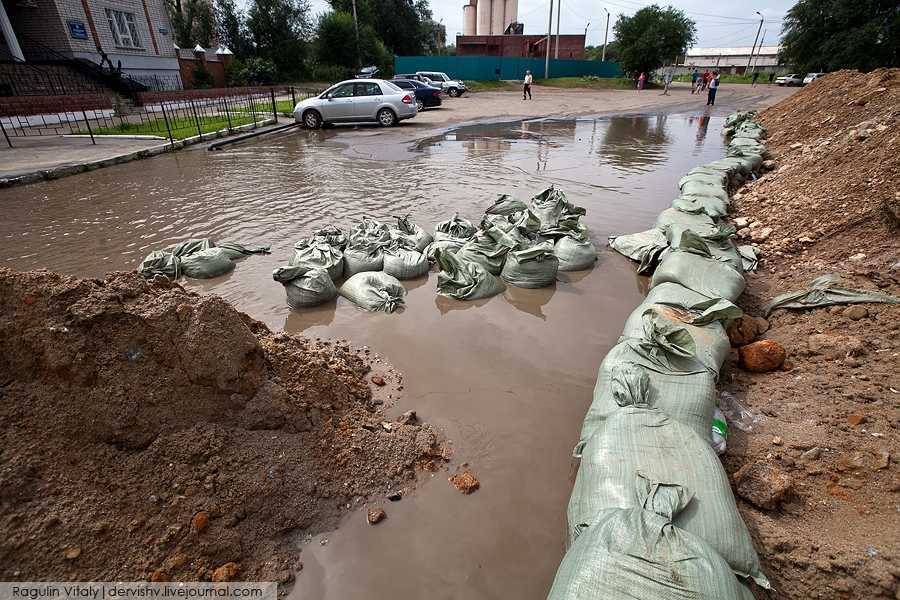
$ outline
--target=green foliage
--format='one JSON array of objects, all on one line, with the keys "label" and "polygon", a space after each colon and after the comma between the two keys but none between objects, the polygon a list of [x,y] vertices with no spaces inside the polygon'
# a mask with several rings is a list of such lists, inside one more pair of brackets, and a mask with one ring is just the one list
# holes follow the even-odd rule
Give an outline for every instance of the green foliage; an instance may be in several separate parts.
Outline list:
[{"label": "green foliage", "polygon": [[244,61],[237,57],[235,57],[223,66],[226,87],[239,87],[246,86],[248,81],[247,76],[247,70]]},{"label": "green foliage", "polygon": [[192,71],[193,87],[198,89],[211,88],[213,87],[215,83],[213,74],[201,63],[199,61],[194,67]]},{"label": "green foliage", "polygon": [[[357,50],[356,35],[352,14],[340,11],[331,11],[321,16],[318,24],[315,51],[318,66],[316,68],[318,74],[335,75],[342,72],[351,76],[361,66],[375,65],[379,68],[381,76],[386,76],[392,70],[393,57],[370,25],[360,23],[359,34],[359,46]],[[332,76],[325,79],[332,80]]]},{"label": "green foliage", "polygon": [[307,39],[312,31],[308,19],[309,7],[308,0],[253,0],[249,9],[246,26],[255,48],[255,57],[271,61],[280,77],[302,76],[308,53]]},{"label": "green foliage", "polygon": [[848,68],[869,71],[879,67],[900,67],[900,4],[895,0],[799,0],[788,12],[783,25],[780,61],[793,67],[798,72],[826,72]]},{"label": "green foliage", "polygon": [[219,44],[226,46],[237,56],[245,57],[252,54],[253,49],[245,23],[246,17],[236,4],[235,0],[215,0],[214,12],[216,19]]},{"label": "green foliage", "polygon": [[613,30],[620,49],[619,61],[624,71],[637,73],[642,72],[649,73],[662,66],[671,62],[686,51],[696,40],[696,24],[680,10],[670,7],[664,9],[655,4],[641,9],[631,16],[620,16],[614,26]]},{"label": "green foliage", "polygon": [[[607,43],[606,56],[605,58],[607,62],[619,62],[620,48],[618,42],[614,40]],[[603,44],[595,46],[587,46],[585,49],[585,55],[587,60],[593,60],[600,61],[603,54]]]},{"label": "green foliage", "polygon": [[175,42],[179,47],[189,49],[198,44],[205,48],[209,47],[215,28],[215,17],[211,6],[208,0],[167,0],[166,5],[172,26]]},{"label": "green foliage", "polygon": [[[357,14],[360,26],[370,25],[389,51],[397,55],[419,55],[425,53],[426,49],[434,46],[434,26],[430,24],[432,15],[429,6],[428,0],[356,0]],[[353,15],[352,0],[328,0],[334,10]]]}]

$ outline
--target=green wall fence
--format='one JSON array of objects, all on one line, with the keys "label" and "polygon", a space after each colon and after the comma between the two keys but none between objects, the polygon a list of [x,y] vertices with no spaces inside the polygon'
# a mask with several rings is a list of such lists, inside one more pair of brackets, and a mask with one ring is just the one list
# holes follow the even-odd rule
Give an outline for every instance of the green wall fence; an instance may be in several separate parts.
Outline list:
[{"label": "green wall fence", "polygon": [[[467,80],[522,80],[526,70],[531,70],[535,78],[544,77],[545,59],[535,58],[500,56],[396,56],[394,66],[395,73],[413,73],[417,71],[437,71],[447,73],[451,78]],[[618,77],[623,75],[618,63],[583,60],[550,59],[550,77],[592,76],[607,77]]]}]

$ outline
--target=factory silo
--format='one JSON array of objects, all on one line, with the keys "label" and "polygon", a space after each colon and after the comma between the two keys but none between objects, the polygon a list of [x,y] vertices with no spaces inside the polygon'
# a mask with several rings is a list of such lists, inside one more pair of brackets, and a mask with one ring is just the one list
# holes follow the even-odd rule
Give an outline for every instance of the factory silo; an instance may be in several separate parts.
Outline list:
[{"label": "factory silo", "polygon": [[491,29],[490,33],[493,35],[502,35],[505,30],[504,24],[505,4],[505,0],[492,0],[491,21]]},{"label": "factory silo", "polygon": [[[477,35],[491,35],[492,0],[478,0],[476,7],[477,11]],[[501,2],[504,0],[496,0]]]},{"label": "factory silo", "polygon": [[477,0],[473,0],[473,1],[463,6],[464,27],[462,32],[467,36],[476,35],[477,29],[477,11],[476,6]]},{"label": "factory silo", "polygon": [[504,23],[503,32],[507,29],[511,23],[517,22],[517,16],[518,0],[505,0],[505,6]]}]

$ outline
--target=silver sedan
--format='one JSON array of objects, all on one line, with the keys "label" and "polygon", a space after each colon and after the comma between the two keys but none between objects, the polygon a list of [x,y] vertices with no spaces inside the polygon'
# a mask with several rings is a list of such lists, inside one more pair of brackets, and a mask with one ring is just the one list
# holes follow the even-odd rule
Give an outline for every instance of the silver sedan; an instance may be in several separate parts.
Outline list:
[{"label": "silver sedan", "polygon": [[414,117],[418,114],[414,94],[404,90],[387,81],[374,79],[355,79],[338,83],[319,95],[299,102],[294,109],[294,120],[309,128],[315,129],[327,123],[373,122],[385,127],[391,126],[402,120]]}]

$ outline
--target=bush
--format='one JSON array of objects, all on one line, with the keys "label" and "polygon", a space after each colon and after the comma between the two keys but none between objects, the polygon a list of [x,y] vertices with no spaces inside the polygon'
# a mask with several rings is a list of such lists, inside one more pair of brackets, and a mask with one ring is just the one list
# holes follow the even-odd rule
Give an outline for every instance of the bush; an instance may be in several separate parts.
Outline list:
[{"label": "bush", "polygon": [[334,83],[348,79],[353,78],[354,74],[354,69],[340,65],[328,64],[316,64],[311,67],[311,80],[316,81]]},{"label": "bush", "polygon": [[212,88],[215,83],[213,74],[201,63],[198,63],[192,71],[193,87],[196,89]]},{"label": "bush", "polygon": [[225,85],[229,87],[242,87],[247,85],[247,69],[244,61],[238,58],[233,58],[233,59],[224,64]]}]

